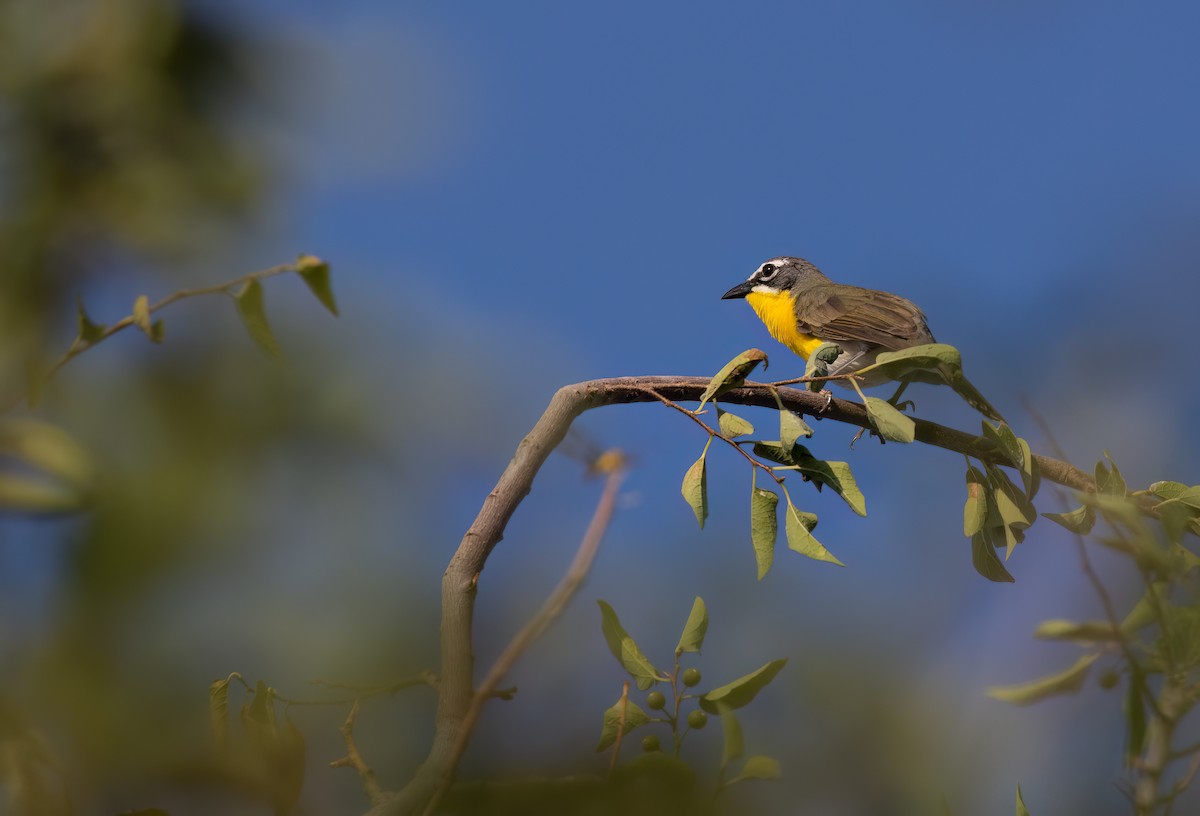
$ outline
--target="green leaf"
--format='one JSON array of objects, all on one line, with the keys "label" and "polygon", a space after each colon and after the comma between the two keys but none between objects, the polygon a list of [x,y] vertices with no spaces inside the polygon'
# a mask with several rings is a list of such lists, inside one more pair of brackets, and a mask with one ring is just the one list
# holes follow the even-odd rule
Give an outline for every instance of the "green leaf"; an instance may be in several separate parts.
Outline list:
[{"label": "green leaf", "polygon": [[1192,530],[1192,525],[1198,514],[1197,509],[1176,501],[1165,501],[1159,503],[1156,508],[1164,530],[1171,541],[1177,543],[1181,542],[1184,534]]},{"label": "green leaf", "polygon": [[727,706],[731,709],[737,709],[749,704],[764,687],[772,680],[787,663],[787,659],[778,659],[766,664],[755,671],[703,695],[699,699],[699,707],[712,714],[720,714],[719,705]]},{"label": "green leaf", "polygon": [[991,687],[985,693],[997,700],[1018,705],[1030,704],[1055,695],[1077,692],[1083,685],[1090,667],[1100,654],[1084,655],[1071,667],[1065,671],[1023,684],[1011,686]]},{"label": "green leaf", "polygon": [[692,509],[701,529],[703,529],[708,513],[706,473],[706,451],[689,468],[685,475],[681,489],[682,496]]},{"label": "green leaf", "polygon": [[1017,786],[1016,803],[1015,816],[1031,816],[1031,815],[1024,802],[1020,786]]},{"label": "green leaf", "polygon": [[1127,730],[1126,765],[1133,766],[1138,760],[1144,747],[1146,734],[1145,685],[1143,673],[1139,667],[1133,665],[1130,672],[1130,678],[1124,702]]},{"label": "green leaf", "polygon": [[973,536],[983,528],[987,515],[988,506],[983,474],[973,466],[968,468],[966,476],[967,491],[968,495],[964,508],[964,534],[968,537]]},{"label": "green leaf", "polygon": [[701,597],[697,596],[695,600],[676,649],[677,654],[685,652],[700,652],[708,626],[708,617],[705,604]]},{"label": "green leaf", "polygon": [[135,300],[132,313],[134,325],[145,334],[153,343],[161,343],[164,337],[164,325],[162,319],[151,322],[151,314],[147,295],[140,295]]},{"label": "green leaf", "polygon": [[971,536],[973,566],[979,574],[993,582],[1015,582],[1014,578],[1007,570],[996,554],[992,541],[988,538],[988,532],[986,528]]},{"label": "green leaf", "polygon": [[720,430],[723,435],[731,439],[740,436],[750,435],[754,433],[754,429],[751,423],[744,419],[721,409],[718,409],[718,421]]},{"label": "green leaf", "polygon": [[82,298],[77,298],[77,325],[78,341],[90,344],[96,342],[102,338],[107,327],[102,324],[97,324],[90,319],[85,309]]},{"label": "green leaf", "polygon": [[796,448],[787,449],[783,448],[779,442],[769,441],[763,442],[755,442],[752,449],[754,454],[765,460],[772,461],[785,466],[793,466],[795,462],[792,457],[792,453]]},{"label": "green leaf", "polygon": [[330,267],[326,262],[312,255],[301,255],[297,260],[296,269],[312,293],[333,316],[338,316],[338,311],[330,283]]},{"label": "green leaf", "polygon": [[654,666],[622,626],[613,608],[603,600],[598,600],[602,615],[602,631],[610,651],[637,683],[639,689],[645,690],[655,683],[666,679]]},{"label": "green leaf", "polygon": [[751,534],[758,572],[758,581],[765,576],[773,564],[774,550],[778,532],[777,513],[778,495],[769,490],[755,487],[752,491],[751,502]]},{"label": "green leaf", "polygon": [[1189,488],[1188,486],[1182,483],[1174,481],[1158,481],[1151,484],[1148,489],[1148,491],[1163,500],[1174,499]]},{"label": "green leaf", "polygon": [[82,508],[90,497],[95,475],[95,467],[90,456],[72,437],[59,427],[39,420],[11,417],[0,417],[0,466],[13,459],[20,463],[13,473],[0,470],[0,510],[9,510],[21,513],[45,513],[66,512]]},{"label": "green leaf", "polygon": [[1034,638],[1053,640],[1065,640],[1085,643],[1089,643],[1120,640],[1122,636],[1120,632],[1116,630],[1107,621],[1092,621],[1079,623],[1066,620],[1053,619],[1041,622],[1034,631]]},{"label": "green leaf", "polygon": [[1091,506],[1085,505],[1066,513],[1042,513],[1044,517],[1060,525],[1070,531],[1084,535],[1088,535],[1095,524],[1095,511]]},{"label": "green leaf", "polygon": [[814,432],[802,419],[790,410],[782,409],[779,411],[780,423],[780,445],[783,450],[791,450],[799,437],[811,437]]},{"label": "green leaf", "polygon": [[1200,486],[1188,487],[1173,498],[1177,501],[1195,509],[1200,509]]},{"label": "green leaf", "polygon": [[989,479],[994,489],[994,498],[998,500],[1002,493],[1007,500],[1003,507],[997,500],[997,509],[1001,511],[1001,517],[1007,525],[1015,525],[1022,529],[1030,527],[1038,516],[1036,509],[1022,489],[1016,486],[1003,470],[989,463],[985,468]]},{"label": "green leaf", "polygon": [[1095,471],[1095,479],[1098,492],[1105,494],[1125,497],[1128,489],[1126,482],[1116,465],[1105,451],[1105,458],[1108,464],[1106,465],[1104,460],[1098,461]]},{"label": "green leaf", "polygon": [[698,411],[712,398],[743,384],[747,376],[761,363],[766,367],[767,355],[761,350],[754,348],[745,351],[735,357],[720,370],[712,379],[702,395]]},{"label": "green leaf", "polygon": [[1007,424],[1002,422],[996,427],[985,421],[982,424],[983,436],[997,446],[1011,464],[1021,475],[1026,496],[1031,498],[1035,495],[1040,482],[1040,477],[1028,443],[1017,436]]},{"label": "green leaf", "polygon": [[937,343],[914,346],[896,351],[883,352],[878,355],[875,363],[862,369],[858,373],[874,371],[884,374],[891,379],[898,380],[916,373],[935,373],[940,380],[948,383],[956,376],[961,376],[961,356],[957,349],[950,345]]},{"label": "green leaf", "polygon": [[747,759],[740,774],[729,782],[731,783],[754,779],[765,780],[781,778],[780,762],[773,758],[762,755],[753,755]]},{"label": "green leaf", "polygon": [[219,746],[223,749],[228,746],[228,694],[229,686],[232,680],[242,678],[239,673],[235,672],[223,679],[217,680],[210,684],[209,691],[209,710],[211,723]]},{"label": "green leaf", "polygon": [[867,411],[872,422],[878,432],[885,440],[906,443],[914,442],[915,435],[915,423],[911,418],[905,415],[883,399],[868,396],[864,397]]},{"label": "green leaf", "polygon": [[263,288],[258,280],[250,279],[235,297],[235,301],[239,315],[252,339],[267,355],[275,359],[282,358],[282,351],[270,327],[265,311]]},{"label": "green leaf", "polygon": [[[626,698],[609,707],[604,713],[602,732],[599,743],[596,748],[596,752],[602,752],[615,743],[618,733],[627,734],[636,728],[650,722],[650,716],[634,702]],[[622,717],[624,721],[622,726]]]},{"label": "green leaf", "polygon": [[798,510],[789,502],[785,515],[785,534],[789,548],[812,559],[831,563],[841,566],[845,566],[810,533],[817,523],[816,515]]},{"label": "green leaf", "polygon": [[719,703],[717,707],[722,723],[724,738],[722,756],[720,767],[724,768],[733,760],[741,757],[744,753],[744,738],[740,724],[733,710],[728,704]]},{"label": "green leaf", "polygon": [[866,516],[865,497],[859,488],[848,463],[844,462],[822,460],[814,457],[805,446],[795,445],[791,452],[792,460],[804,476],[819,487],[828,486],[836,492],[857,515]]}]

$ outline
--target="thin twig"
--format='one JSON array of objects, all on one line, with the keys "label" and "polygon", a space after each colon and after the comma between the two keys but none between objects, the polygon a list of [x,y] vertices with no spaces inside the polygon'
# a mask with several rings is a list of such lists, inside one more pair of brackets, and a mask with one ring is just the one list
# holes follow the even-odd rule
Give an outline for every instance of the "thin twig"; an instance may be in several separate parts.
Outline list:
[{"label": "thin twig", "polygon": [[[246,274],[225,283],[207,287],[178,291],[150,305],[148,311],[152,314],[180,300],[193,297],[224,293],[251,280],[259,280],[284,273],[298,271],[299,265],[295,263],[278,265],[262,270]],[[83,341],[77,337],[72,344],[49,369],[43,377],[48,380],[71,360],[115,334],[135,325],[135,317],[131,314],[105,328],[95,340]]]},{"label": "thin twig", "polygon": [[602,494],[590,523],[573,560],[566,573],[539,610],[513,638],[494,664],[475,692],[458,730],[458,738],[448,759],[447,771],[440,786],[425,809],[426,816],[433,812],[452,780],[454,772],[488,699],[496,695],[500,683],[527,649],[558,617],[582,584],[591,567],[615,510],[617,493],[626,473],[623,463],[618,459],[608,474]]},{"label": "thin twig", "polygon": [[353,733],[354,726],[359,709],[360,701],[355,699],[345,721],[339,729],[347,748],[347,756],[329,763],[331,768],[350,767],[355,768],[361,779],[365,792],[373,805],[377,805],[387,799],[376,778],[374,770],[368,766],[357,748]]}]

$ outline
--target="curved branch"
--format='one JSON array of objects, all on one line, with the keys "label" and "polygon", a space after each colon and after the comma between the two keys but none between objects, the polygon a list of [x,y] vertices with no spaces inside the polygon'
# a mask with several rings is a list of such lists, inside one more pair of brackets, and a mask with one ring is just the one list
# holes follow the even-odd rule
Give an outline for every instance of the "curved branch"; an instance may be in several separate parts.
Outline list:
[{"label": "curved branch", "polygon": [[[400,791],[370,811],[371,816],[422,813],[439,789],[453,779],[459,751],[469,733],[464,727],[473,699],[474,656],[472,650],[472,621],[478,579],[491,552],[501,540],[510,517],[532,488],[533,480],[550,453],[562,441],[575,418],[586,411],[606,405],[659,401],[657,394],[677,402],[698,401],[711,379],[707,377],[648,376],[599,379],[562,387],[553,397],[544,413],[521,443],[463,538],[443,576],[441,637],[442,663],[434,739],[428,756],[411,781]],[[871,425],[864,405],[835,398],[826,405],[825,394],[788,388],[776,388],[782,403],[788,410],[869,429]],[[995,445],[983,438],[916,418],[916,441],[1002,465],[1013,465]],[[1095,483],[1087,474],[1067,462],[1035,455],[1043,478],[1075,489],[1095,491]],[[766,384],[749,383],[721,394],[723,403],[777,408],[774,395]]]}]

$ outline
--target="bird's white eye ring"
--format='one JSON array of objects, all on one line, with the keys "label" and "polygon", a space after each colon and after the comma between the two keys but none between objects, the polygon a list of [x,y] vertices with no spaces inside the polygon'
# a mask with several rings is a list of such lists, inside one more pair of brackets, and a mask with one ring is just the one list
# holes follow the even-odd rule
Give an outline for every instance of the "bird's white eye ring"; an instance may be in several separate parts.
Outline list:
[{"label": "bird's white eye ring", "polygon": [[760,280],[765,281],[769,280],[774,277],[778,269],[777,265],[768,263],[763,266],[760,271],[759,278]]}]

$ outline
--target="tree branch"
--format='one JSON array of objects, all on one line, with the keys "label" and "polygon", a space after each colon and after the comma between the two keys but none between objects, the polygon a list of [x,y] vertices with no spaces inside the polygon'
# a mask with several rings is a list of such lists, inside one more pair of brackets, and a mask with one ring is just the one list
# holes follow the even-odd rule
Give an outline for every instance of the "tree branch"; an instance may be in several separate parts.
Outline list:
[{"label": "tree branch", "polygon": [[[542,416],[523,440],[461,542],[443,576],[441,640],[442,660],[434,739],[428,756],[407,786],[371,811],[372,816],[422,813],[440,788],[452,781],[460,744],[469,738],[468,714],[473,702],[474,657],[472,650],[472,618],[479,576],[516,508],[530,492],[536,474],[554,448],[562,441],[574,419],[586,411],[606,405],[659,401],[659,396],[678,402],[698,401],[711,378],[650,376],[601,379],[565,386],[554,395]],[[826,404],[826,396],[815,392],[778,387],[778,395],[787,410],[870,429],[870,421],[863,405],[835,398]],[[979,437],[917,418],[916,441],[1005,466],[1013,465],[993,443]],[[1075,489],[1095,491],[1095,483],[1087,474],[1067,462],[1035,455],[1043,478]],[[749,383],[721,394],[723,403],[777,408],[774,395],[766,384]]]}]

